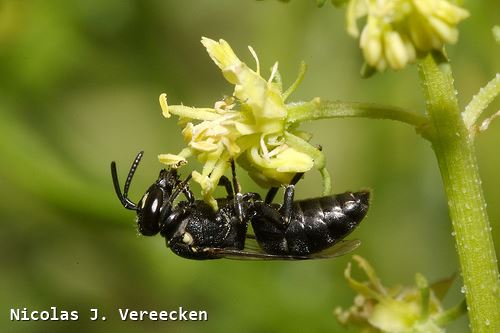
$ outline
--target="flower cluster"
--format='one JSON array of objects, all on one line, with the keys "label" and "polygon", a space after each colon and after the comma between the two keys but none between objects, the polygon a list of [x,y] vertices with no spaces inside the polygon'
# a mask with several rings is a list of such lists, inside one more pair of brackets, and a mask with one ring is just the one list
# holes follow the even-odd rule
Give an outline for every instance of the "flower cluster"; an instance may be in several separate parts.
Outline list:
[{"label": "flower cluster", "polygon": [[361,282],[354,280],[351,276],[351,268],[350,263],[345,271],[345,276],[351,288],[358,292],[354,300],[354,304],[347,310],[337,308],[334,312],[339,322],[344,325],[354,324],[363,328],[363,332],[416,333],[441,333],[445,332],[443,327],[466,311],[465,302],[460,303],[457,307],[444,311],[441,305],[441,299],[446,293],[454,278],[446,279],[429,286],[426,279],[420,274],[416,274],[416,287],[399,287],[387,288],[382,285],[374,270],[365,259],[358,256],[353,256],[368,278],[368,282]]},{"label": "flower cluster", "polygon": [[212,108],[197,108],[180,105],[168,105],[166,94],[161,94],[160,99],[163,114],[167,119],[173,114],[180,117],[180,124],[185,127],[182,132],[187,146],[178,155],[168,154],[159,155],[159,161],[172,167],[178,167],[187,163],[187,158],[194,156],[203,164],[202,172],[192,171],[193,180],[201,185],[204,200],[210,203],[214,208],[218,205],[212,195],[221,177],[228,167],[230,160],[235,160],[248,171],[251,177],[260,185],[264,187],[278,186],[289,182],[296,173],[309,171],[314,166],[322,171],[322,175],[326,175],[323,156],[320,151],[307,142],[311,136],[287,125],[287,109],[289,105],[285,104],[286,99],[300,81],[304,70],[290,90],[283,92],[277,63],[272,67],[270,79],[265,80],[260,74],[260,67],[258,59],[253,49],[249,48],[257,63],[256,71],[251,69],[237,57],[227,42],[223,40],[217,41],[202,37],[202,42],[215,64],[220,68],[225,79],[235,86],[233,95],[216,102]]},{"label": "flower cluster", "polygon": [[[388,66],[393,69],[400,69],[415,60],[417,56],[424,54],[432,50],[440,50],[445,43],[456,43],[458,36],[457,24],[469,15],[468,11],[445,0],[351,0],[348,5],[347,16],[347,29],[349,34],[356,38],[360,36],[360,45],[365,59],[368,64],[381,72]],[[357,20],[366,16],[366,23],[360,35],[357,25]]]}]

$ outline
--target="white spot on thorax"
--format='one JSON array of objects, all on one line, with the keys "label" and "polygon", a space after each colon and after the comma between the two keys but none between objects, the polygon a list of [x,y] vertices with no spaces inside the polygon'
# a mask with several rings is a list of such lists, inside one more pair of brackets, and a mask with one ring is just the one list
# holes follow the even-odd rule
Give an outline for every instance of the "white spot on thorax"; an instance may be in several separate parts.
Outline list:
[{"label": "white spot on thorax", "polygon": [[193,242],[193,238],[191,234],[187,232],[186,232],[183,234],[182,241],[188,245],[191,245]]}]

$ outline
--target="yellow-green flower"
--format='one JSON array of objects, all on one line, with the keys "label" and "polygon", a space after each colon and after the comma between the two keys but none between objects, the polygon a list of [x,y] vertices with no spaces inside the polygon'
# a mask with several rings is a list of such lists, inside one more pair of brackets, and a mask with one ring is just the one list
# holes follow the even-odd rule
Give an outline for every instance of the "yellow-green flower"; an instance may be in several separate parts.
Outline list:
[{"label": "yellow-green flower", "polygon": [[344,325],[354,325],[362,327],[364,332],[413,333],[441,333],[445,332],[444,326],[465,312],[464,302],[446,312],[441,305],[441,300],[453,281],[453,278],[446,279],[431,286],[427,285],[427,280],[420,274],[416,274],[416,287],[403,287],[399,286],[387,288],[382,285],[374,270],[364,258],[355,255],[353,258],[368,278],[368,281],[360,282],[351,277],[351,265],[349,264],[345,271],[345,276],[351,288],[358,292],[354,299],[354,303],[347,311],[337,307],[334,312],[339,322]]},{"label": "yellow-green flower", "polygon": [[[356,38],[360,36],[360,44],[366,63],[380,71],[388,67],[395,69],[401,69],[416,59],[417,55],[424,54],[432,50],[440,50],[445,43],[454,44],[458,38],[458,31],[456,27],[460,21],[468,17],[469,13],[465,10],[445,0],[351,0],[348,6],[347,15],[347,29],[349,34]],[[366,23],[360,35],[357,24],[358,19],[366,16]]]},{"label": "yellow-green flower", "polygon": [[227,42],[223,40],[216,41],[202,37],[202,42],[215,64],[220,68],[225,79],[234,86],[233,95],[216,102],[212,108],[197,108],[180,105],[168,105],[166,94],[160,95],[160,102],[164,116],[168,118],[173,114],[180,117],[180,123],[185,127],[182,131],[187,147],[178,154],[163,154],[159,156],[160,162],[175,167],[186,164],[189,157],[194,156],[203,163],[203,171],[193,171],[193,180],[201,185],[203,198],[215,208],[217,204],[212,195],[221,177],[229,166],[229,160],[235,160],[246,169],[254,180],[263,187],[278,186],[289,182],[296,173],[305,172],[315,167],[321,170],[326,183],[329,179],[324,164],[324,158],[320,151],[308,143],[309,135],[291,128],[286,123],[288,106],[284,101],[302,79],[303,71],[291,89],[283,92],[277,62],[272,68],[270,78],[266,80],[261,76],[258,59],[253,49],[249,48],[257,63],[256,71],[251,69],[237,57]]}]

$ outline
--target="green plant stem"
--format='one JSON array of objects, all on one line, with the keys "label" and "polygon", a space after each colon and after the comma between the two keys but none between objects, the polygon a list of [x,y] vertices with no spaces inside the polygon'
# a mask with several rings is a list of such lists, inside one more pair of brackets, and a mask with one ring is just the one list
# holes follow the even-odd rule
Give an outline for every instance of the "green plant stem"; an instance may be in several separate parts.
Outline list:
[{"label": "green plant stem", "polygon": [[420,76],[427,103],[427,109],[433,129],[430,139],[437,158],[448,202],[464,284],[463,289],[467,302],[472,332],[500,332],[500,299],[496,297],[494,292],[498,287],[498,270],[495,252],[478,170],[472,139],[463,121],[455,95],[455,90],[450,65],[437,54],[433,54],[426,57],[419,65]]},{"label": "green plant stem", "polygon": [[453,307],[438,315],[435,319],[436,323],[441,327],[445,327],[450,323],[457,319],[465,313],[467,312],[467,306],[465,300],[463,300],[463,301]]},{"label": "green plant stem", "polygon": [[428,121],[427,117],[411,112],[395,106],[380,105],[372,103],[347,102],[337,101],[322,101],[318,98],[308,102],[291,105],[286,108],[288,113],[287,120],[287,124],[293,124],[305,121],[329,118],[359,117],[377,119],[389,119],[403,122],[415,127],[418,132],[425,130],[425,126]]},{"label": "green plant stem", "polygon": [[473,126],[480,127],[476,125],[479,118],[489,105],[495,98],[500,92],[500,74],[496,74],[494,78],[484,87],[473,97],[470,103],[466,106],[462,116],[466,127],[469,129],[469,132],[474,132]]}]

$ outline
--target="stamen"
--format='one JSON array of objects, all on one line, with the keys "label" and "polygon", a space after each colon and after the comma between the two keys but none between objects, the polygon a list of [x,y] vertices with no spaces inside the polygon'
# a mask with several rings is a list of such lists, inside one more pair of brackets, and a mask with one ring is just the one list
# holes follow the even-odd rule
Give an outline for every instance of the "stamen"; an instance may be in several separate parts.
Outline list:
[{"label": "stamen", "polygon": [[281,144],[283,145],[278,146],[269,152],[268,156],[269,158],[279,154],[280,153],[287,149],[288,149],[288,145],[284,144]]},{"label": "stamen", "polygon": [[269,160],[269,152],[265,143],[264,138],[264,134],[262,134],[260,138],[260,144],[262,152],[264,159]]},{"label": "stamen", "polygon": [[269,83],[273,82],[274,79],[277,73],[278,69],[278,62],[275,62],[275,63],[272,68],[271,72],[271,76],[269,77],[268,82]]},{"label": "stamen", "polygon": [[166,118],[170,118],[171,116],[168,109],[167,98],[167,97],[166,93],[162,93],[159,97],[159,101],[162,111],[163,116]]},{"label": "stamen", "polygon": [[256,73],[259,74],[260,74],[260,63],[257,55],[254,49],[250,46],[248,46],[249,50],[256,62]]}]

